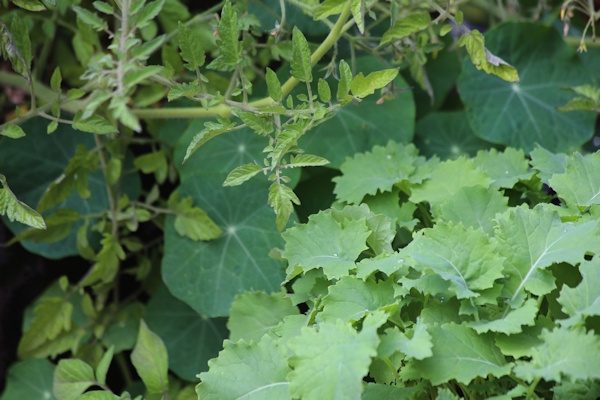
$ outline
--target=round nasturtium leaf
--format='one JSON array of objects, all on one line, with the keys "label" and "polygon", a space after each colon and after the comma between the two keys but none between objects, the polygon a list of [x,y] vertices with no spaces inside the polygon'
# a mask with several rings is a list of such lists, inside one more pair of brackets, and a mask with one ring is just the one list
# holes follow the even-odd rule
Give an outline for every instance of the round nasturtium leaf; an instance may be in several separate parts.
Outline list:
[{"label": "round nasturtium leaf", "polygon": [[39,400],[54,400],[53,387],[53,382],[55,366],[47,359],[42,359],[31,358],[16,362],[10,367],[6,377],[6,385],[5,389],[0,396],[0,400],[12,400],[16,399]]},{"label": "round nasturtium leaf", "polygon": [[173,296],[163,284],[159,289],[153,294],[145,310],[145,320],[151,330],[162,338],[169,356],[169,368],[181,378],[190,381],[196,381],[197,374],[208,370],[208,360],[216,358],[222,347],[223,340],[228,337],[228,331],[226,326],[227,318],[210,318],[202,316],[187,305]]},{"label": "round nasturtium leaf", "polygon": [[592,137],[596,115],[588,112],[559,112],[556,108],[564,105],[574,97],[573,93],[562,88],[590,83],[593,79],[577,55],[575,50],[567,45],[553,28],[533,23],[508,22],[496,27],[485,33],[485,45],[491,52],[517,68],[521,83],[510,83],[476,69],[469,60],[465,60],[462,73],[458,82],[458,90],[465,105],[470,124],[478,136],[491,142],[523,149],[527,153],[534,149],[536,143],[553,152],[564,152],[581,145]]},{"label": "round nasturtium leaf", "polygon": [[[221,187],[225,177],[222,173],[189,175],[182,183],[178,190],[183,198],[190,196],[194,199],[194,205],[206,211],[211,218],[223,231],[222,236],[212,241],[204,242],[196,242],[181,236],[175,231],[173,215],[166,219],[164,257],[162,263],[162,274],[165,283],[173,295],[191,306],[197,312],[208,317],[227,316],[235,295],[250,290],[260,290],[270,293],[280,290],[280,285],[285,276],[284,264],[268,255],[273,248],[283,248],[284,244],[276,228],[274,210],[267,205],[268,183],[251,180],[238,187]],[[296,219],[293,214],[290,223]]]},{"label": "round nasturtium leaf", "polygon": [[483,140],[475,135],[469,125],[465,111],[456,111],[454,112],[438,112],[431,114],[417,122],[415,130],[415,143],[419,149],[421,154],[429,158],[437,155],[442,160],[458,158],[463,155],[475,156],[477,151],[489,148],[492,144]]},{"label": "round nasturtium leaf", "polygon": [[[75,153],[77,145],[82,144],[90,151],[97,146],[92,134],[73,130],[69,125],[59,124],[57,130],[50,135],[46,134],[47,120],[40,118],[35,118],[21,125],[27,136],[15,140],[1,140],[0,145],[0,170],[6,177],[11,189],[19,200],[35,209],[49,185],[64,173],[70,159]],[[91,195],[89,199],[83,199],[74,191],[65,201],[54,208],[42,214],[45,218],[57,209],[71,209],[76,211],[82,216],[101,213],[110,209],[105,179],[99,164],[99,169],[89,175],[89,188]],[[83,220],[73,223],[73,229],[67,237],[55,243],[37,243],[25,240],[20,243],[29,251],[52,259],[57,259],[78,254],[77,245],[77,228],[83,224]],[[137,199],[141,190],[141,183],[138,173],[124,175],[122,186],[123,191],[132,200]],[[3,222],[16,235],[30,228],[18,222],[10,222],[4,215]],[[125,171],[132,166],[131,156],[127,158],[123,170]]]}]

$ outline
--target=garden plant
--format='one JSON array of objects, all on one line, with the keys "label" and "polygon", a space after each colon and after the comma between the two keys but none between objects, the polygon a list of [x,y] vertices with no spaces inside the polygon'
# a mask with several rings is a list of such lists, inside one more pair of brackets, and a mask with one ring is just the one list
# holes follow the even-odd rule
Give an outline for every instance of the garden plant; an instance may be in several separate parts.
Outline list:
[{"label": "garden plant", "polygon": [[44,259],[77,265],[49,283],[22,312],[22,322],[9,328],[21,332],[0,400],[227,399],[597,399],[600,395],[600,152],[596,152],[600,101],[600,45],[595,39],[600,3],[592,1],[470,0],[236,0],[214,1],[156,0],[0,0],[0,39],[1,43],[0,214],[11,235],[0,252],[21,248]]}]

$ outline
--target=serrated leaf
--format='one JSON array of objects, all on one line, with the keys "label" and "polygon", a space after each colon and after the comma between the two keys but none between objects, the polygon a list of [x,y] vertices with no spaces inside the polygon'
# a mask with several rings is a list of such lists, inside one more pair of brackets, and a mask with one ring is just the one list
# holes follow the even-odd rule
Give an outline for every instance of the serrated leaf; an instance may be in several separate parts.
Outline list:
[{"label": "serrated leaf", "polygon": [[523,151],[508,147],[503,152],[499,152],[495,149],[485,150],[480,150],[474,160],[475,165],[485,172],[492,180],[490,187],[499,188],[512,188],[517,182],[531,179],[535,172],[529,168],[529,164]]},{"label": "serrated leaf", "polygon": [[125,253],[122,247],[116,238],[112,235],[105,232],[101,241],[102,248],[96,258],[96,263],[93,267],[91,272],[80,285],[87,286],[99,282],[105,283],[112,282],[118,271],[119,267],[119,260],[125,260]]},{"label": "serrated leaf", "polygon": [[150,153],[137,157],[134,161],[134,165],[146,174],[154,173],[156,177],[157,183],[163,183],[167,177],[168,169],[168,163],[166,155],[164,150],[160,150],[155,152]]},{"label": "serrated leaf", "polygon": [[396,78],[398,74],[398,69],[387,69],[370,73],[365,77],[360,71],[352,80],[350,86],[353,95],[358,98],[363,98],[374,93],[375,90],[380,89],[384,87]]},{"label": "serrated leaf", "polygon": [[453,379],[464,384],[468,384],[477,377],[485,378],[489,375],[500,377],[510,374],[512,365],[506,362],[505,358],[494,344],[492,336],[484,334],[480,335],[465,325],[459,325],[455,323],[448,323],[441,325],[432,325],[427,327],[433,343],[432,356],[423,360],[415,360],[414,363],[417,370],[422,377],[430,380],[433,385],[439,385]]},{"label": "serrated leaf", "polygon": [[13,124],[9,123],[5,125],[4,125],[2,129],[1,131],[0,129],[0,135],[6,136],[11,138],[16,139],[26,136],[25,132],[23,130],[20,126]]},{"label": "serrated leaf", "polygon": [[379,270],[389,276],[396,272],[405,270],[406,275],[408,272],[405,258],[398,253],[393,253],[391,254],[382,254],[372,258],[366,258],[360,261],[357,265],[356,277],[364,280]]},{"label": "serrated leaf", "polygon": [[188,147],[185,155],[183,161],[187,160],[193,153],[205,143],[209,140],[219,135],[229,131],[233,129],[236,124],[224,118],[218,118],[218,123],[212,122],[206,122],[202,131],[195,135]]},{"label": "serrated leaf", "polygon": [[61,92],[61,86],[62,78],[61,74],[60,69],[59,67],[56,67],[51,77],[51,89],[59,93]]},{"label": "serrated leaf", "polygon": [[31,81],[30,69],[32,56],[29,34],[29,28],[16,12],[13,16],[9,30],[7,26],[3,24],[0,27],[0,37],[2,46],[1,51],[3,58],[7,56],[10,61],[14,71],[18,73],[25,78],[29,85]]},{"label": "serrated leaf", "polygon": [[532,350],[532,357],[530,362],[517,361],[514,370],[515,375],[530,382],[540,377],[547,381],[561,382],[564,375],[572,380],[596,379],[600,378],[600,342],[593,331],[587,332],[580,330],[572,330],[562,327],[549,331],[544,329],[540,337],[545,342]]},{"label": "serrated leaf", "polygon": [[5,176],[0,174],[0,182],[3,186],[0,190],[0,215],[6,215],[10,221],[17,221],[38,229],[46,229],[46,225],[41,215],[24,203],[18,200],[9,187]]},{"label": "serrated leaf", "polygon": [[193,206],[193,200],[190,196],[179,201],[179,192],[174,192],[169,199],[169,208],[176,213],[174,225],[178,233],[195,241],[204,240],[212,240],[218,238],[223,232],[208,215],[204,210]]},{"label": "serrated leaf", "polygon": [[137,342],[131,354],[131,361],[146,387],[149,394],[162,393],[168,390],[168,355],[164,344],[160,337],[159,337],[148,328],[144,320],[140,320],[140,327]]},{"label": "serrated leaf", "polygon": [[323,310],[319,315],[319,319],[325,322],[333,323],[340,319],[345,322],[355,323],[360,320],[365,316],[387,306],[392,305],[395,301],[394,291],[391,280],[376,282],[372,280],[363,281],[350,276],[343,276],[333,285],[329,287],[328,294],[322,299]]},{"label": "serrated leaf", "polygon": [[6,375],[6,385],[0,397],[3,400],[21,399],[34,400],[56,400],[52,393],[53,389],[53,378],[55,369],[55,365],[47,359],[28,358],[24,360],[16,362],[10,366]]},{"label": "serrated leaf", "polygon": [[[163,45],[166,38],[165,33],[153,39],[131,49],[131,56],[139,60],[144,61],[148,59],[153,53]],[[164,73],[164,69],[162,72]]]},{"label": "serrated leaf", "polygon": [[13,4],[17,5],[17,6],[27,10],[36,12],[38,11],[42,11],[46,10],[46,8],[40,1],[36,0],[11,0]]},{"label": "serrated leaf", "polygon": [[560,198],[564,199],[567,205],[583,207],[588,207],[595,204],[600,204],[600,152],[598,152],[584,156],[577,152],[572,156],[567,158],[565,171],[561,174],[555,174],[549,180],[549,184],[557,193]]},{"label": "serrated leaf", "polygon": [[483,35],[477,30],[473,30],[469,33],[464,35],[459,42],[459,46],[465,46],[469,55],[471,60],[477,69],[481,70],[483,69],[486,73],[496,75],[506,81],[519,83],[520,81],[517,70],[512,66],[500,58],[494,55],[486,48],[485,48]]},{"label": "serrated leaf", "polygon": [[156,74],[160,73],[164,67],[156,65],[152,65],[150,66],[145,66],[138,70],[137,71],[128,73],[123,80],[123,84],[127,87],[131,87]]},{"label": "serrated leaf", "polygon": [[417,187],[413,188],[410,200],[415,203],[426,201],[430,203],[434,207],[443,203],[449,197],[453,195],[462,187],[480,186],[484,188],[489,187],[491,181],[487,175],[475,166],[473,160],[462,157],[455,160],[450,160],[440,163],[438,167],[432,171],[430,178],[421,185]]},{"label": "serrated leaf", "polygon": [[417,12],[410,14],[406,17],[396,21],[391,29],[384,33],[380,45],[386,44],[393,40],[399,40],[426,28],[429,24],[431,20],[429,13],[425,12]]},{"label": "serrated leaf", "polygon": [[72,304],[64,299],[56,297],[44,297],[34,311],[34,318],[21,339],[18,349],[18,353],[20,357],[25,357],[29,356],[46,343],[56,339],[62,332],[68,332],[71,328],[71,316],[73,308]]},{"label": "serrated leaf", "polygon": [[59,361],[58,365],[55,371],[54,380],[54,395],[57,400],[77,400],[87,389],[95,384],[94,372],[91,366],[83,361],[78,359],[64,359]]},{"label": "serrated leaf", "polygon": [[570,318],[557,321],[563,326],[583,325],[587,316],[600,316],[600,285],[598,272],[600,267],[600,257],[596,256],[590,261],[584,261],[580,264],[579,269],[583,278],[577,287],[571,288],[566,285],[561,289],[560,296],[557,301],[562,305],[562,311],[566,313]]},{"label": "serrated leaf", "polygon": [[561,112],[584,111],[600,112],[600,104],[589,99],[576,98],[569,101],[568,103],[561,107],[558,107],[557,110]]},{"label": "serrated leaf", "polygon": [[408,356],[416,360],[421,360],[433,356],[431,348],[433,347],[432,338],[427,330],[427,326],[424,324],[422,319],[418,317],[415,325],[412,330],[412,336],[409,338],[402,334],[401,339],[397,342],[398,349]]},{"label": "serrated leaf", "polygon": [[456,225],[462,223],[466,228],[471,227],[474,229],[481,228],[486,235],[493,236],[496,224],[494,219],[497,214],[501,214],[508,210],[508,198],[503,196],[498,190],[490,188],[486,189],[480,186],[462,187],[444,203],[440,207],[439,218],[446,221],[452,222]]},{"label": "serrated leaf", "polygon": [[196,388],[199,398],[206,400],[216,400],[250,398],[258,400],[269,400],[273,399],[292,400],[289,391],[290,383],[285,379],[290,370],[286,360],[286,353],[270,336],[264,336],[259,343],[248,343],[242,340],[237,343],[233,343],[227,339],[224,343],[224,350],[220,352],[218,358],[209,361],[210,370],[199,375],[201,382]]},{"label": "serrated leaf", "polygon": [[347,95],[350,90],[350,86],[352,79],[352,73],[349,65],[342,59],[339,63],[340,79],[338,83],[337,94],[337,99],[342,105],[347,103],[351,100],[351,96]]},{"label": "serrated leaf", "polygon": [[298,167],[306,167],[323,166],[329,164],[329,161],[321,157],[313,155],[307,154],[299,154],[294,157],[290,160],[289,167],[293,168]]},{"label": "serrated leaf", "polygon": [[299,314],[298,308],[293,305],[289,297],[281,292],[275,293],[268,295],[263,292],[247,292],[236,297],[231,307],[227,327],[230,331],[230,335],[229,339],[234,342],[241,340],[245,341],[249,343],[252,341],[259,343],[262,337],[280,324],[286,316]]},{"label": "serrated leaf", "polygon": [[167,97],[169,102],[178,98],[183,97],[192,98],[197,95],[202,93],[202,90],[199,85],[197,81],[194,81],[189,83],[184,82],[182,83],[175,83],[170,89]]},{"label": "serrated leaf", "polygon": [[81,219],[81,216],[76,211],[68,209],[58,209],[57,211],[45,218],[46,229],[42,230],[38,229],[32,229],[24,231],[13,238],[9,243],[25,240],[36,242],[54,243],[63,239],[69,235],[73,228],[73,223]]},{"label": "serrated leaf", "polygon": [[274,126],[270,116],[264,117],[258,115],[252,112],[243,111],[234,109],[233,114],[240,118],[246,125],[259,135],[265,136],[273,132]]},{"label": "serrated leaf", "polygon": [[550,272],[545,269],[554,263],[565,262],[575,265],[583,260],[586,253],[598,251],[598,239],[596,221],[590,221],[576,226],[571,223],[563,223],[556,211],[546,210],[539,204],[533,209],[529,209],[525,206],[521,206],[511,209],[498,218],[498,225],[495,235],[499,245],[498,250],[500,254],[506,258],[504,273],[508,275],[505,284],[505,289],[510,296],[509,303],[515,306],[519,306],[524,296],[524,289],[538,296],[550,293],[555,287],[554,278]]},{"label": "serrated leaf", "polygon": [[256,164],[250,163],[237,167],[232,171],[231,170],[222,186],[237,186],[250,179],[254,176],[261,172],[263,168]]},{"label": "serrated leaf", "polygon": [[156,18],[163,8],[166,0],[156,0],[147,4],[142,8],[141,8],[137,14],[136,23],[137,27],[141,29],[150,24],[151,21]]},{"label": "serrated leaf", "polygon": [[330,279],[347,275],[349,271],[355,267],[355,261],[363,250],[367,249],[366,241],[371,232],[367,229],[366,220],[351,221],[343,225],[334,219],[330,213],[320,212],[318,214],[310,216],[308,223],[298,225],[287,230],[282,235],[286,243],[283,255],[289,262],[289,266],[287,270],[288,278],[296,275],[300,272],[304,272],[321,267],[326,276]]},{"label": "serrated leaf", "polygon": [[268,89],[269,95],[274,101],[279,102],[281,101],[283,96],[280,82],[278,78],[276,73],[271,69],[267,67],[266,72],[266,81]]},{"label": "serrated leaf", "polygon": [[303,327],[300,335],[289,340],[288,345],[294,352],[288,363],[295,369],[287,375],[291,383],[289,389],[292,397],[313,400],[341,398],[349,400],[360,400],[363,389],[362,379],[368,372],[371,359],[377,355],[377,347],[380,341],[377,332],[377,328],[386,321],[386,314],[379,313],[375,316],[371,315],[366,317],[361,332],[357,332],[351,325],[339,320],[335,324],[329,323],[318,323],[318,332],[316,327]]},{"label": "serrated leaf", "polygon": [[220,54],[209,66],[213,65],[218,60],[226,66],[235,67],[241,60],[241,50],[240,43],[238,40],[239,30],[237,20],[238,20],[236,12],[231,3],[228,0],[223,7],[221,14],[221,18],[218,25],[219,40],[217,40],[217,45],[219,46]]},{"label": "serrated leaf", "polygon": [[543,183],[549,184],[549,179],[556,174],[564,174],[566,171],[566,166],[568,159],[566,155],[561,153],[552,153],[545,149],[538,146],[530,153],[531,160],[530,162],[533,168],[538,171],[538,175]]},{"label": "serrated leaf", "polygon": [[274,182],[269,188],[268,204],[273,208],[277,216],[276,223],[278,231],[282,231],[294,210],[292,203],[299,205],[300,201],[292,189],[281,183]]},{"label": "serrated leaf", "polygon": [[196,33],[180,22],[179,23],[179,30],[178,43],[180,50],[180,55],[185,62],[184,67],[191,71],[195,71],[198,68],[204,65],[205,59],[205,52],[202,46],[201,38]]},{"label": "serrated leaf", "polygon": [[300,81],[309,83],[312,82],[312,76],[311,53],[306,39],[303,33],[295,26],[293,30],[292,47],[291,75]]},{"label": "serrated leaf", "polygon": [[351,0],[351,12],[357,27],[360,33],[364,34],[365,25],[364,27],[365,0]]},{"label": "serrated leaf", "polygon": [[438,222],[434,227],[420,231],[409,245],[401,251],[401,254],[412,259],[411,266],[424,274],[434,273],[450,283],[450,287],[459,299],[479,297],[478,292],[492,287],[495,280],[503,277],[503,258],[494,251],[494,247],[481,231],[449,223]]},{"label": "serrated leaf", "polygon": [[92,28],[97,31],[107,30],[108,26],[107,22],[97,15],[96,13],[75,5],[71,7],[81,21]]},{"label": "serrated leaf", "polygon": [[470,323],[469,326],[479,333],[484,333],[489,331],[502,333],[509,335],[520,333],[523,331],[523,326],[531,326],[535,324],[535,318],[539,310],[536,299],[529,299],[520,307],[514,310],[511,310],[500,318],[492,320],[482,320]]},{"label": "serrated leaf", "polygon": [[[99,115],[95,114],[88,118],[89,119],[82,120],[76,117],[72,125],[73,129],[79,130],[85,132],[100,134],[105,134],[118,133],[118,129],[106,119]],[[78,115],[82,115],[79,112]]]},{"label": "serrated leaf", "polygon": [[408,180],[416,169],[414,164],[418,156],[418,152],[414,145],[401,145],[390,141],[386,147],[374,146],[372,152],[360,153],[349,159],[341,166],[342,176],[332,179],[336,184],[334,191],[338,199],[353,204],[359,203],[365,195],[374,195],[380,192],[391,191],[395,184],[404,180]]},{"label": "serrated leaf", "polygon": [[347,1],[345,0],[327,0],[320,4],[320,5],[317,11],[316,11],[314,19],[316,20],[320,20],[324,19],[329,16],[334,15],[340,14],[343,10],[346,5]]}]

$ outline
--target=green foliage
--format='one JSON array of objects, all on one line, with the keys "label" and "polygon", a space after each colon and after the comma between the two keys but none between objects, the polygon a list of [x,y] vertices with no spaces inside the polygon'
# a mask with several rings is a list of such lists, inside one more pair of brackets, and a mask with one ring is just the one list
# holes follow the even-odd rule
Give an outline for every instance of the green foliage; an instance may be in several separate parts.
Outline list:
[{"label": "green foliage", "polygon": [[[600,54],[586,37],[597,14],[592,4],[565,2],[561,13],[550,5],[518,8],[504,2],[419,2],[343,0],[194,2],[187,0],[134,0],[104,1],[4,0],[0,15],[0,53],[13,70],[0,70],[2,121],[0,137],[0,215],[13,234],[3,246],[19,242],[29,251],[55,260],[78,255],[89,268],[55,281],[25,309],[18,355],[22,359],[11,368],[1,400],[17,399],[318,399],[597,398],[600,391],[598,304],[600,162],[591,140],[600,97],[597,87]],[[566,31],[583,32],[580,39],[555,32],[559,13]],[[570,18],[575,10],[590,17],[587,26]],[[589,52],[577,56],[573,42]]]}]

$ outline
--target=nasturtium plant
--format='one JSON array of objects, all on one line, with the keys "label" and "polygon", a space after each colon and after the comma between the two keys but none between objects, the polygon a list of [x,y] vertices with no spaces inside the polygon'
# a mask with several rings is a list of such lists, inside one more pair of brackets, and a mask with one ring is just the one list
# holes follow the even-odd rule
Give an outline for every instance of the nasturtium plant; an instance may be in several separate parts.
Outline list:
[{"label": "nasturtium plant", "polygon": [[567,2],[559,9],[546,4],[519,6],[507,1],[415,2],[368,0],[103,0],[0,0],[0,88],[0,216],[0,264],[5,251],[19,259],[28,250],[36,265],[59,265],[31,290],[6,290],[23,296],[23,323],[15,330],[11,364],[0,400],[19,398],[68,400],[91,399],[356,399],[597,398],[600,394],[598,301],[600,164],[594,138],[599,99],[600,50],[595,42],[596,5]]}]

